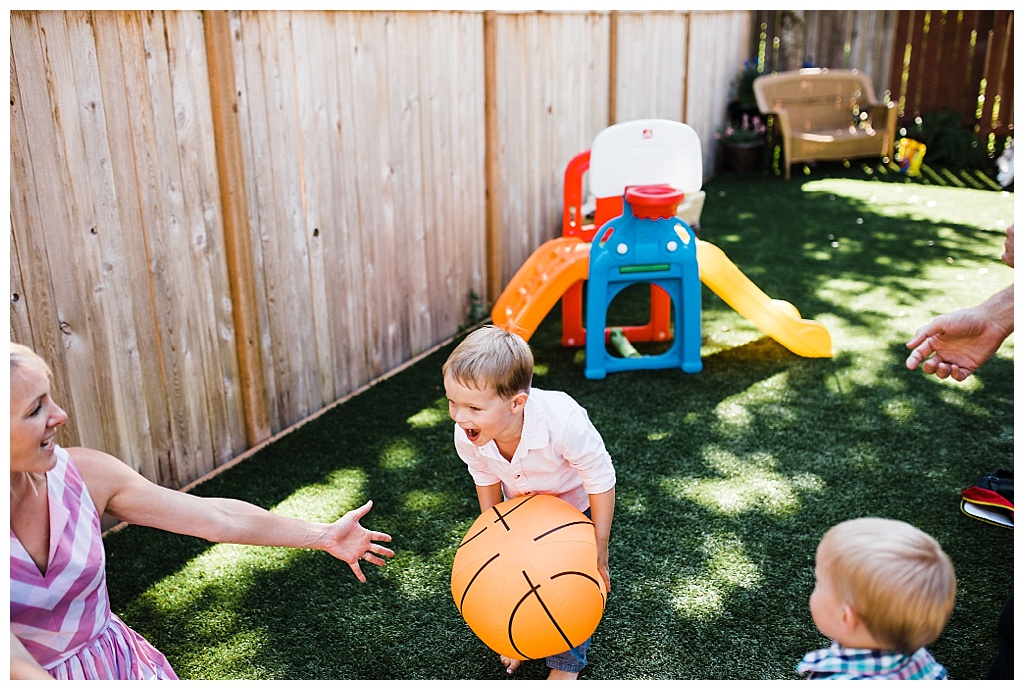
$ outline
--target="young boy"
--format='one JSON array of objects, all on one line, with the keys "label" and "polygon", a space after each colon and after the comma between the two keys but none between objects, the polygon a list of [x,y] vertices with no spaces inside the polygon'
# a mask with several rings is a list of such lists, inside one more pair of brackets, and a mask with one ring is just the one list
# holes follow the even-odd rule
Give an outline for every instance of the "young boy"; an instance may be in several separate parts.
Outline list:
[{"label": "young boy", "polygon": [[924,647],[939,636],[951,615],[956,595],[956,578],[951,562],[935,539],[905,522],[878,518],[861,518],[843,522],[831,528],[822,539],[816,553],[816,586],[810,597],[810,610],[817,629],[832,640],[830,648],[808,653],[797,666],[797,674],[808,674],[811,679],[947,679],[947,672]]},{"label": "young boy", "polygon": [[[531,494],[554,494],[591,517],[595,527],[599,570],[610,593],[608,546],[614,507],[615,470],[601,437],[589,419],[587,411],[565,393],[532,388],[534,359],[529,346],[521,337],[494,326],[484,326],[471,334],[455,348],[442,368],[450,415],[455,422],[454,440],[457,453],[467,465],[476,487],[481,514],[504,500]],[[575,679],[585,665],[589,639],[573,650],[545,659],[550,671],[547,679]],[[499,661],[513,674],[521,662],[501,656]]]}]

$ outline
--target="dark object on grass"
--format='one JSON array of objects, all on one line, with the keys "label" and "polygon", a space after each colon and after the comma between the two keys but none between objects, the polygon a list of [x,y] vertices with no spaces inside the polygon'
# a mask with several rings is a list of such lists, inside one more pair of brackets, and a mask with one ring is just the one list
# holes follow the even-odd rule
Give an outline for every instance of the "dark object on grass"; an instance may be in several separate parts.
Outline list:
[{"label": "dark object on grass", "polygon": [[974,485],[963,490],[961,494],[961,510],[970,517],[1003,527],[1013,528],[1014,520],[1013,493],[1013,471],[998,470],[992,473],[979,477]]}]

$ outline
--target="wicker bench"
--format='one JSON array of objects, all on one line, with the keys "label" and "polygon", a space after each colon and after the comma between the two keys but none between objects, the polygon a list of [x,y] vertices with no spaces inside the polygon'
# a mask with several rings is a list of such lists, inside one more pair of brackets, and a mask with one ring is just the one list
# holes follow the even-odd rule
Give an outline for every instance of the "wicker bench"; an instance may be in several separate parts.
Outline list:
[{"label": "wicker bench", "polygon": [[892,158],[897,115],[894,103],[877,101],[870,78],[857,70],[815,68],[796,70],[761,76],[754,80],[753,86],[759,109],[762,113],[774,115],[774,130],[782,135],[782,166],[788,180],[792,163],[872,157],[881,157],[887,161]]}]

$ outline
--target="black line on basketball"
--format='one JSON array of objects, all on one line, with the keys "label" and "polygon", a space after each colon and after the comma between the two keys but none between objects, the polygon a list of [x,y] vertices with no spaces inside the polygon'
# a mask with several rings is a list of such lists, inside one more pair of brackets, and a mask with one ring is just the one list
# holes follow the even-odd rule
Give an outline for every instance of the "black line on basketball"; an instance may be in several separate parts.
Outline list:
[{"label": "black line on basketball", "polygon": [[[586,573],[577,571],[566,571],[564,572],[558,573],[551,575],[549,579],[553,580],[559,577],[571,575],[580,576],[592,582],[597,587],[600,593],[600,584],[598,580]],[[604,600],[604,596],[602,593],[602,600]]]},{"label": "black line on basketball", "polygon": [[459,605],[458,607],[461,615],[464,604],[464,601],[472,584],[487,566],[500,557],[500,553],[497,553],[483,564],[473,576],[467,584],[465,589],[460,599]]},{"label": "black line on basketball", "polygon": [[464,541],[460,544],[460,548],[487,531],[487,527],[485,527],[475,534],[464,539]]},{"label": "black line on basketball", "polygon": [[[532,583],[527,575],[525,571],[522,572],[529,586],[529,590],[516,604],[510,613],[508,621],[508,638],[510,643],[519,655],[531,659],[523,651],[519,649],[515,642],[512,632],[513,623],[516,613],[521,606],[539,586]],[[546,607],[544,610],[547,611]]]},{"label": "black line on basketball", "polygon": [[510,642],[513,646],[521,655],[525,656],[517,647],[512,637],[512,626],[515,616],[515,612],[526,599],[531,595],[535,596],[538,602],[556,630],[569,647],[571,649],[575,646],[564,632],[558,622],[550,612],[543,599],[536,591],[540,589],[540,585],[534,585],[530,579],[526,571],[521,571],[530,589],[516,605],[513,610],[509,618],[508,634]]},{"label": "black line on basketball", "polygon": [[551,529],[541,534],[534,538],[534,541],[538,541],[543,538],[557,531],[580,524],[590,525],[594,524],[588,520],[569,522]]},{"label": "black line on basketball", "polygon": [[504,520],[504,518],[533,499],[535,496],[531,496],[511,508],[508,512],[503,514],[498,511],[498,506],[492,507],[497,517],[493,524],[501,523],[505,527],[506,531],[511,531],[511,529]]}]

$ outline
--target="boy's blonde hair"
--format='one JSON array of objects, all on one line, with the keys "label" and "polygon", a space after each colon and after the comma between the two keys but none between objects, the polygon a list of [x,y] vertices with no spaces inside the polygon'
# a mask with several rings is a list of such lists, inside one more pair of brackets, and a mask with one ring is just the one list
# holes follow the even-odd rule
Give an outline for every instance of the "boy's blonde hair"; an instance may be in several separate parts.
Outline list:
[{"label": "boy's blonde hair", "polygon": [[878,518],[860,518],[836,524],[823,536],[822,544],[828,543],[828,567],[837,595],[855,611],[871,634],[888,649],[910,654],[936,640],[948,621],[955,603],[956,579],[952,563],[936,540],[922,531],[902,521]]},{"label": "boy's blonde hair", "polygon": [[531,349],[523,338],[493,325],[484,326],[470,334],[456,347],[442,367],[442,376],[450,375],[461,385],[482,390],[491,387],[500,398],[509,399],[521,392],[529,392],[532,382],[534,361]]}]

